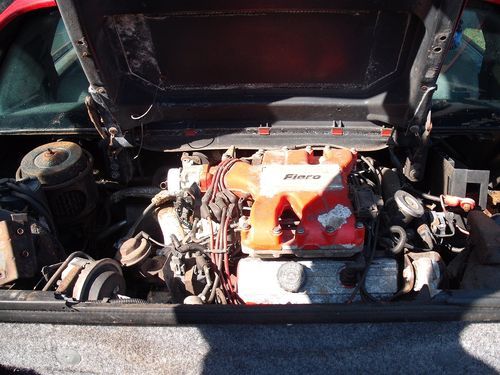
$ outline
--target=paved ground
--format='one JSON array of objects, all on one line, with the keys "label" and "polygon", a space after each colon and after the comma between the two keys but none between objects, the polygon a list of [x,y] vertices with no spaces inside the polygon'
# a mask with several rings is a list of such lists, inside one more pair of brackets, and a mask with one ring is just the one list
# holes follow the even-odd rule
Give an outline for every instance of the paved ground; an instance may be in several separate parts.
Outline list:
[{"label": "paved ground", "polygon": [[200,374],[257,374],[298,373],[307,375],[319,373],[347,372],[352,373],[472,373],[500,373],[500,324],[432,323],[400,324],[314,325],[290,326],[217,326],[183,327],[105,327],[46,325],[0,324],[0,363],[4,366],[16,366],[19,373],[64,374],[68,373],[85,374],[105,373],[134,374]]}]

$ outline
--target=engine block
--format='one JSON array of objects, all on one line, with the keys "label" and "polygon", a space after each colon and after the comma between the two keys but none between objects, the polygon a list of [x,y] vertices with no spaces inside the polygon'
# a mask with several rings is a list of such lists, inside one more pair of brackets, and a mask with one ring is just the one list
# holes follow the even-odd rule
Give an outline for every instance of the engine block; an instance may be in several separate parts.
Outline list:
[{"label": "engine block", "polygon": [[250,195],[253,200],[249,217],[240,223],[242,251],[253,256],[266,257],[278,257],[285,254],[291,254],[301,257],[341,257],[350,256],[362,250],[364,239],[364,226],[356,221],[348,194],[347,178],[356,160],[356,154],[347,149],[326,149],[321,156],[315,156],[311,150],[302,149],[298,150],[274,150],[264,152],[261,164],[253,165],[242,161],[234,164],[225,176],[225,186],[239,196]]}]

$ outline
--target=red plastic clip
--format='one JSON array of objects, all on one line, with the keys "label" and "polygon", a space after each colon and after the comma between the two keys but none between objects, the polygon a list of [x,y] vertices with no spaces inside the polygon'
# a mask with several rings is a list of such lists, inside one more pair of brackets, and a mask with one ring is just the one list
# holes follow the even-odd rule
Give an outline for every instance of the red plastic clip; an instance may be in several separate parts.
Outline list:
[{"label": "red plastic clip", "polygon": [[443,195],[443,202],[446,206],[453,207],[459,207],[463,209],[463,210],[467,212],[474,209],[476,205],[475,201],[473,199],[454,196],[448,195]]},{"label": "red plastic clip", "polygon": [[386,138],[390,137],[392,133],[392,129],[390,128],[382,128],[381,131],[381,137],[385,137]]},{"label": "red plastic clip", "polygon": [[270,129],[272,129],[268,126],[260,126],[258,129],[258,134],[261,135],[270,135]]},{"label": "red plastic clip", "polygon": [[198,135],[199,131],[195,129],[189,128],[184,131],[184,136],[188,137],[192,137]]},{"label": "red plastic clip", "polygon": [[331,134],[334,136],[343,136],[344,134],[344,129],[340,127],[335,127],[331,128]]}]

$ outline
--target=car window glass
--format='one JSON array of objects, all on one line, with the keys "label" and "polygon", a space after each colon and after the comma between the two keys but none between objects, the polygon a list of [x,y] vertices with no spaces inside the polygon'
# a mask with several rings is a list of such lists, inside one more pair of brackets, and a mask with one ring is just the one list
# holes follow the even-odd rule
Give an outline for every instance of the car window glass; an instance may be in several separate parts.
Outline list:
[{"label": "car window glass", "polygon": [[47,110],[52,106],[61,103],[83,103],[86,93],[88,84],[58,12],[39,14],[40,15],[28,19],[9,48],[0,67],[0,114],[4,115],[29,110]]},{"label": "car window glass", "polygon": [[500,99],[500,12],[493,7],[476,5],[472,1],[470,7],[465,10],[448,52],[437,83],[439,87],[432,98],[437,102],[441,101],[456,102],[481,101],[487,102]]}]

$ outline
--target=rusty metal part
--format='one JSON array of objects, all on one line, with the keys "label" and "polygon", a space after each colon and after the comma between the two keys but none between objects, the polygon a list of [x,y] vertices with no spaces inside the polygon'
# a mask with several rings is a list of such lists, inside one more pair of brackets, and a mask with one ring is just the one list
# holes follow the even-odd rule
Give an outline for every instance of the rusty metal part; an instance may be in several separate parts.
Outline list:
[{"label": "rusty metal part", "polygon": [[69,155],[65,150],[61,149],[54,149],[48,148],[47,150],[40,154],[35,158],[35,165],[40,168],[49,168],[57,166],[61,164],[68,159]]},{"label": "rusty metal part", "polygon": [[79,274],[82,270],[84,266],[85,265],[75,265],[75,266],[71,268],[69,272],[65,274],[63,278],[59,284],[56,290],[56,293],[63,294],[65,293],[73,287],[77,280]]},{"label": "rusty metal part", "polygon": [[500,190],[491,190],[488,192],[489,198],[489,203],[491,206],[495,206],[500,205]]},{"label": "rusty metal part", "polygon": [[42,290],[43,291],[48,291],[59,279],[68,266],[72,260],[78,257],[83,257],[90,260],[94,260],[92,258],[83,252],[79,251],[78,251],[71,253],[52,275]]},{"label": "rusty metal part", "polygon": [[147,258],[151,252],[151,246],[147,240],[138,235],[123,242],[115,256],[115,259],[121,263],[125,267],[131,267],[139,264]]},{"label": "rusty metal part", "polygon": [[101,125],[101,119],[99,114],[98,113],[95,103],[90,95],[88,95],[85,99],[85,103],[87,110],[88,115],[91,122],[102,139],[106,139],[107,137],[106,133]]},{"label": "rusty metal part", "polygon": [[0,285],[5,285],[13,282],[19,279],[28,279],[37,277],[40,269],[45,266],[56,263],[63,258],[62,251],[59,245],[54,242],[53,235],[44,227],[24,213],[15,213],[5,210],[0,210]]},{"label": "rusty metal part", "polygon": [[[6,221],[0,221],[0,285],[4,285],[22,278],[29,278],[34,277],[37,269],[35,255],[33,249],[33,241],[31,236],[25,235],[20,235],[16,234],[17,228],[22,228],[22,224],[4,220]],[[22,255],[24,251],[27,251],[27,257]]]},{"label": "rusty metal part", "polygon": [[19,178],[35,178],[41,183],[56,223],[60,226],[65,227],[81,222],[86,219],[94,212],[97,202],[97,188],[92,173],[93,160],[90,154],[75,143],[60,141],[46,144],[32,150],[23,157],[19,170]]},{"label": "rusty metal part", "polygon": [[165,267],[168,267],[167,260],[166,256],[156,256],[151,258],[147,258],[140,266],[139,272],[141,277],[145,278],[147,282],[163,285],[167,282],[167,272]]},{"label": "rusty metal part", "polygon": [[39,146],[27,153],[23,158],[20,165],[21,175],[24,178],[29,177],[38,179],[41,184],[45,186],[52,186],[64,183],[75,178],[87,168],[88,162],[84,150],[78,145],[72,142],[58,141]]},{"label": "rusty metal part", "polygon": [[151,201],[155,206],[159,206],[172,201],[176,199],[176,194],[172,193],[167,190],[162,190],[152,198]]}]

